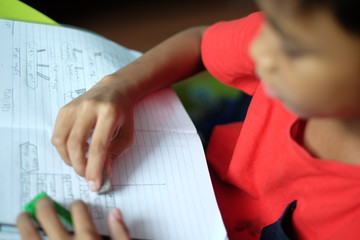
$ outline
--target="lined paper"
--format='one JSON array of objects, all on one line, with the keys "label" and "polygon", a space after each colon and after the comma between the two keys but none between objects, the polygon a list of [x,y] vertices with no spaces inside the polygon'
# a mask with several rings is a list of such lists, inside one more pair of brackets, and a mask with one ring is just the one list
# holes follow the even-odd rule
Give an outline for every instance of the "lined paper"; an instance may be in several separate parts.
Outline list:
[{"label": "lined paper", "polygon": [[2,162],[0,188],[0,222],[13,223],[22,206],[40,192],[45,191],[54,199],[67,207],[73,200],[81,198],[91,206],[91,214],[100,233],[107,235],[106,220],[107,213],[114,207],[121,208],[132,237],[146,239],[224,239],[226,232],[215,199],[201,143],[195,128],[176,95],[171,89],[165,89],[149,96],[138,103],[135,110],[135,140],[133,146],[120,155],[113,167],[113,191],[105,195],[98,195],[89,191],[87,184],[71,167],[65,165],[50,142],[52,131],[58,110],[64,105],[86,91],[104,76],[113,72],[139,57],[140,53],[127,49],[96,34],[75,29],[5,20],[0,20],[0,76],[0,158]]}]

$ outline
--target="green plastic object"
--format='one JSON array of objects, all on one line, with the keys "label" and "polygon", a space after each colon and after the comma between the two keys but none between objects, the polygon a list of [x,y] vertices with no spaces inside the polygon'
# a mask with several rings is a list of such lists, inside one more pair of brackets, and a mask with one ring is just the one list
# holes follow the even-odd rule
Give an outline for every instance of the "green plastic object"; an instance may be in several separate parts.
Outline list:
[{"label": "green plastic object", "polygon": [[28,212],[33,219],[38,222],[37,218],[36,217],[36,205],[38,201],[42,198],[47,197],[51,199],[54,205],[54,207],[58,215],[61,220],[66,226],[67,227],[73,227],[73,225],[70,212],[58,203],[49,197],[45,192],[41,192],[32,200],[25,205],[23,206],[23,210]]},{"label": "green plastic object", "polygon": [[33,8],[22,2],[18,0],[0,0],[0,18],[2,19],[15,20],[28,22],[41,23],[46,24],[59,25],[59,24],[50,18]]}]

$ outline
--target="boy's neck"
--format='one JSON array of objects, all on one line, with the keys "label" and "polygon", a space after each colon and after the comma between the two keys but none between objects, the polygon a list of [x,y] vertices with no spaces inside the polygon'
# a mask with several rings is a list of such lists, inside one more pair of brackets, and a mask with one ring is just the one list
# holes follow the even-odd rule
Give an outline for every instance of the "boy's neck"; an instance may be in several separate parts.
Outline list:
[{"label": "boy's neck", "polygon": [[345,120],[321,118],[308,119],[304,134],[304,147],[308,149],[315,157],[325,159],[334,160],[351,164],[360,164],[360,119],[353,120]]}]

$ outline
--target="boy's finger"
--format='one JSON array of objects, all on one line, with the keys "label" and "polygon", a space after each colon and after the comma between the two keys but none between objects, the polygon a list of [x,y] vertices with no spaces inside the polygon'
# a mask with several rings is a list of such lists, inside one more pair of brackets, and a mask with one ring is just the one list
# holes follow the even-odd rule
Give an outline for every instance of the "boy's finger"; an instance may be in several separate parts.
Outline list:
[{"label": "boy's finger", "polygon": [[31,219],[30,215],[26,212],[22,212],[18,217],[16,222],[21,236],[22,238],[23,239],[28,240],[26,239],[33,240],[40,240],[42,239],[38,231],[35,227]]},{"label": "boy's finger", "polygon": [[102,182],[102,175],[104,166],[108,152],[110,142],[116,121],[115,117],[115,113],[111,114],[111,113],[100,113],[96,124],[90,145],[89,150],[89,157],[87,162],[86,171],[86,177],[89,182],[89,187],[92,191],[96,191],[100,189]]},{"label": "boy's finger", "polygon": [[71,209],[72,221],[73,221],[75,234],[80,236],[84,233],[96,236],[97,234],[95,227],[91,219],[92,219],[90,214],[86,205],[83,201],[79,200],[77,200],[71,205]]},{"label": "boy's finger", "polygon": [[71,162],[68,153],[66,143],[70,132],[72,127],[73,118],[71,115],[66,117],[64,115],[64,110],[63,110],[61,111],[60,111],[56,120],[55,123],[53,134],[51,141],[52,143],[56,148],[61,158],[69,165],[71,165]]},{"label": "boy's finger", "polygon": [[113,209],[109,214],[108,220],[109,232],[112,240],[130,240],[129,232],[127,228],[124,223],[122,214],[119,209]]},{"label": "boy's finger", "polygon": [[130,119],[126,121],[125,121],[123,125],[117,132],[117,134],[112,140],[108,149],[108,154],[106,164],[106,171],[108,176],[111,176],[112,171],[112,167],[115,161],[120,154],[128,148],[133,143],[134,137],[133,121],[134,120]]},{"label": "boy's finger", "polygon": [[67,147],[70,160],[73,167],[76,172],[81,176],[85,176],[86,160],[85,152],[86,148],[87,140],[90,134],[90,130],[94,127],[96,121],[95,116],[89,116],[85,116],[77,119],[75,122],[67,141]]},{"label": "boy's finger", "polygon": [[42,227],[46,233],[49,238],[53,240],[64,240],[69,238],[69,234],[59,219],[57,214],[54,208],[53,203],[51,199],[44,197],[46,198],[42,198],[37,202],[36,207],[36,215]]}]

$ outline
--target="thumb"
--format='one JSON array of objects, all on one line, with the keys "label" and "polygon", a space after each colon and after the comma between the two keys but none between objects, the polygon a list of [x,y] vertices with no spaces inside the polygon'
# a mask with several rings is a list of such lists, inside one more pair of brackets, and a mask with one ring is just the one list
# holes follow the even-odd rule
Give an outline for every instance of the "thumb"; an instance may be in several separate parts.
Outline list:
[{"label": "thumb", "polygon": [[130,240],[130,238],[128,230],[124,223],[123,218],[123,216],[120,210],[118,209],[112,209],[109,214],[108,219],[108,223],[110,236],[112,240]]}]

